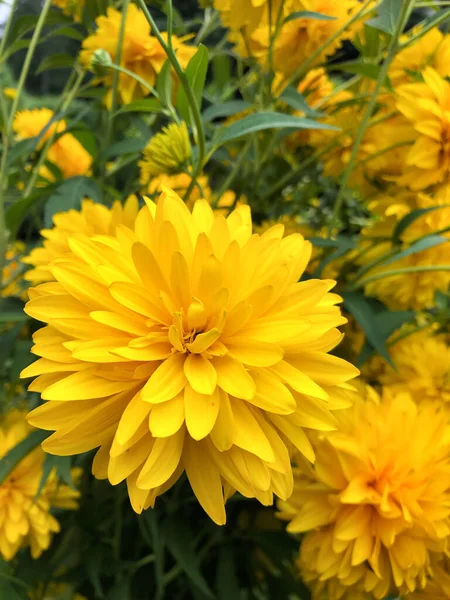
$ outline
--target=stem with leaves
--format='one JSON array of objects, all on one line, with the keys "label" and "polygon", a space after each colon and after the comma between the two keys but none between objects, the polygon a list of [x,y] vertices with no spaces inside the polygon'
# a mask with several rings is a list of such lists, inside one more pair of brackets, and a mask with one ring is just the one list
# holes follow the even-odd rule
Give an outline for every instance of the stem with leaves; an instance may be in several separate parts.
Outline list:
[{"label": "stem with leaves", "polygon": [[[146,5],[144,0],[137,0],[137,4],[139,5],[151,27],[152,31],[166,54],[180,82],[184,89],[191,111],[194,123],[194,132],[198,147],[198,155],[197,162],[192,173],[192,178],[184,196],[184,200],[187,201],[196,184],[197,179],[203,169],[206,160],[206,142],[204,130],[199,107],[188,80],[179,62],[171,43],[169,35],[169,44],[164,40],[153,18]],[[172,0],[167,1],[169,21],[172,14]],[[169,23],[167,31],[171,31],[171,26]]]},{"label": "stem with leaves", "polygon": [[[5,193],[7,186],[7,174],[8,154],[11,142],[14,118],[16,114],[25,85],[30,68],[33,56],[41,34],[52,0],[45,0],[29,45],[22,68],[17,87],[16,95],[12,103],[11,109],[3,136],[3,147],[0,165],[0,272],[1,274],[4,263],[7,244],[9,235],[6,230],[6,225],[4,208],[5,200]],[[7,36],[4,34],[0,48],[2,50]],[[7,28],[9,29],[12,16],[8,22]]]}]

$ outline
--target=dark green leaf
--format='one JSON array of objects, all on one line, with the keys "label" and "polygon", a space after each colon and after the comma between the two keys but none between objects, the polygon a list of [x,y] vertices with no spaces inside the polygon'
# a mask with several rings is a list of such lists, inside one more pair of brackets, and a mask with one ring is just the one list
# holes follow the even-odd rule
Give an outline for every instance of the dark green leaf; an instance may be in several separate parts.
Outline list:
[{"label": "dark green leaf", "polygon": [[342,236],[338,236],[334,238],[323,238],[309,237],[307,238],[314,246],[328,248],[340,248],[349,250],[354,248],[357,246],[356,242],[352,239],[348,237]]},{"label": "dark green leaf", "polygon": [[411,255],[437,246],[449,242],[448,238],[433,234],[426,237],[420,239],[412,243],[409,247],[404,250],[380,263],[383,267],[398,261]]},{"label": "dark green leaf", "polygon": [[[374,316],[376,327],[380,329],[384,338],[387,339],[404,324],[413,320],[415,316],[414,311],[382,311]],[[366,341],[357,359],[356,365],[359,367],[372,355],[374,349],[371,344]]]},{"label": "dark green leaf", "polygon": [[47,37],[61,36],[70,38],[79,41],[83,41],[85,37],[82,32],[72,27],[67,26],[63,26],[56,29],[51,32]]},{"label": "dark green leaf", "polygon": [[45,199],[51,194],[52,190],[56,189],[56,186],[52,186],[16,202],[9,207],[6,213],[6,220],[7,226],[12,235],[15,236],[20,225],[29,214],[31,208],[35,205],[42,204]]},{"label": "dark green leaf", "polygon": [[156,89],[163,105],[168,106],[172,105],[172,89],[173,85],[172,78],[172,71],[170,61],[166,60],[158,76],[156,84]]},{"label": "dark green leaf", "polygon": [[223,144],[251,133],[263,130],[288,128],[300,130],[301,129],[320,129],[337,130],[336,128],[308,119],[301,117],[297,117],[275,112],[261,112],[261,113],[250,115],[237,122],[233,123],[227,127],[221,130],[214,141],[214,146],[217,147]]},{"label": "dark green leaf", "polygon": [[161,104],[156,98],[144,98],[146,99],[137,100],[128,104],[122,106],[118,112],[118,113],[133,112],[142,112],[159,113],[163,111]]},{"label": "dark green leaf", "polygon": [[65,212],[71,209],[79,209],[81,205],[81,201],[85,196],[93,199],[99,201],[101,197],[100,191],[95,181],[83,176],[77,176],[66,180],[59,184],[55,193],[51,195],[45,206],[44,221],[46,227],[51,227],[53,218],[56,213]]},{"label": "dark green leaf", "polygon": [[[199,110],[201,110],[202,102],[202,95],[205,83],[208,66],[208,49],[204,46],[201,43],[196,53],[191,59],[186,69],[185,73]],[[191,113],[189,101],[184,88],[180,82],[178,89],[176,106],[180,114],[187,123],[191,125]]]},{"label": "dark green leaf", "polygon": [[364,62],[360,60],[351,61],[342,63],[339,64],[339,70],[349,73],[355,74],[362,75],[370,79],[377,80],[380,72],[380,66],[374,63]]},{"label": "dark green leaf", "polygon": [[144,527],[143,532],[145,532],[145,538],[149,537],[148,541],[155,556],[155,574],[158,593],[158,597],[162,596],[164,584],[163,578],[164,574],[165,548],[165,537],[158,520],[158,515],[156,511],[152,510],[147,510],[141,515],[140,519],[146,523],[140,528]]},{"label": "dark green leaf", "polygon": [[226,55],[217,55],[212,58],[212,68],[214,81],[216,85],[220,93],[229,85],[231,77],[231,65],[230,58]]},{"label": "dark green leaf", "polygon": [[194,537],[193,533],[185,521],[173,516],[164,523],[164,530],[166,543],[170,552],[176,560],[181,569],[185,572],[187,576],[199,589],[204,594],[209,598],[214,598],[210,589],[200,570],[195,550],[192,543]]},{"label": "dark green leaf", "polygon": [[75,63],[75,59],[72,55],[61,53],[63,54],[54,54],[50,55],[43,59],[38,68],[36,74],[49,70],[68,67],[72,67]]},{"label": "dark green leaf", "polygon": [[365,23],[369,26],[388,34],[393,35],[396,29],[400,17],[403,0],[383,0],[377,8],[378,15]]},{"label": "dark green leaf", "polygon": [[122,155],[140,152],[144,149],[146,145],[146,141],[143,139],[138,139],[135,138],[131,139],[126,139],[116,143],[110,146],[103,154],[103,158],[114,158]]},{"label": "dark green leaf", "polygon": [[232,551],[230,546],[224,545],[220,547],[217,571],[217,581],[216,588],[218,591],[218,600],[239,600],[240,596],[241,596],[239,582],[236,572],[236,566],[234,560]]},{"label": "dark green leaf", "polygon": [[6,298],[0,298],[0,323],[22,323],[30,319],[23,311],[24,303],[20,299],[11,297]]},{"label": "dark green leaf", "polygon": [[88,550],[84,559],[84,562],[89,579],[93,586],[97,597],[103,598],[104,596],[101,579],[101,573],[103,558],[103,551],[102,547],[95,547],[95,546]]},{"label": "dark green leaf", "polygon": [[106,600],[132,600],[130,584],[129,580],[123,579],[116,583],[115,583],[106,596]]},{"label": "dark green leaf", "polygon": [[284,23],[295,20],[301,18],[305,19],[322,20],[328,21],[332,20],[336,20],[336,17],[317,12],[305,10],[306,11],[300,11],[291,13],[284,19]]},{"label": "dark green leaf", "polygon": [[7,46],[3,56],[3,60],[9,59],[11,56],[17,52],[28,48],[30,41],[29,39],[18,39],[13,42]]},{"label": "dark green leaf", "polygon": [[421,209],[417,209],[410,212],[403,217],[397,224],[392,235],[392,238],[395,243],[399,241],[403,232],[418,218],[432,211],[444,208],[446,207],[441,205],[433,206]]},{"label": "dark green leaf", "polygon": [[4,333],[0,334],[0,370],[12,353],[14,348],[14,344],[16,341],[21,331],[23,326],[19,324],[10,329]]},{"label": "dark green leaf", "polygon": [[303,112],[308,115],[317,117],[322,115],[320,112],[316,111],[310,107],[302,94],[297,91],[294,87],[290,86],[285,89],[281,95],[279,99],[287,104],[292,108]]},{"label": "dark green leaf", "polygon": [[231,100],[233,101],[226,102],[222,104],[214,104],[210,106],[203,112],[202,116],[203,122],[208,122],[218,118],[228,117],[236,114],[240,112],[244,111],[252,106],[252,104],[246,101],[240,100]]},{"label": "dark green leaf", "polygon": [[344,302],[344,306],[349,313],[353,316],[365,333],[368,341],[391,366],[393,366],[392,362],[390,358],[386,344],[386,338],[377,325],[375,318],[376,313],[373,308],[369,300],[357,292],[344,292],[342,295]]},{"label": "dark green leaf", "polygon": [[35,430],[27,437],[14,447],[5,455],[0,460],[0,486],[11,472],[19,463],[23,459],[49,436],[51,432],[39,430]]},{"label": "dark green leaf", "polygon": [[7,160],[8,168],[20,159],[22,163],[28,156],[35,148],[38,141],[38,137],[35,137],[17,141],[12,147],[8,153]]}]

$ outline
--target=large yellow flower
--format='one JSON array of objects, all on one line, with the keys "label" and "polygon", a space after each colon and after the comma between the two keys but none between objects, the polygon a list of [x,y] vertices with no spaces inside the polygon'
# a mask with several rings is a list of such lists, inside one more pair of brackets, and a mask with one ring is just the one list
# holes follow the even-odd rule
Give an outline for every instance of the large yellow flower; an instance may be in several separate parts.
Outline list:
[{"label": "large yellow flower", "polygon": [[425,587],[433,553],[447,548],[447,540],[450,533],[450,433],[444,413],[436,405],[416,405],[407,393],[396,394],[385,387],[382,399],[369,388],[367,399],[361,395],[352,408],[336,413],[340,428],[326,437],[320,433],[313,444],[316,454],[315,466],[302,462],[295,476],[294,493],[288,501],[279,503],[280,516],[289,521],[288,530],[292,533],[308,532],[302,543],[299,564],[304,579],[313,590],[313,598],[334,600],[360,598],[384,598],[390,594],[396,595]]},{"label": "large yellow flower", "polygon": [[41,230],[41,234],[45,239],[42,246],[35,249],[26,257],[21,261],[35,267],[24,274],[24,278],[35,284],[54,280],[50,265],[56,259],[63,258],[70,253],[69,237],[78,233],[89,236],[98,235],[109,235],[114,234],[117,226],[122,225],[132,228],[138,212],[138,201],[136,196],[130,196],[123,207],[119,201],[115,201],[110,209],[87,199],[82,202],[81,211],[72,210],[54,215],[53,220],[54,228]]},{"label": "large yellow flower", "polygon": [[185,121],[180,125],[172,123],[166,127],[159,133],[152,137],[143,152],[143,158],[138,164],[141,170],[140,181],[143,184],[148,184],[153,176],[163,174],[170,173],[171,171],[180,172],[191,156],[191,149],[188,130]]},{"label": "large yellow flower", "polygon": [[[41,448],[36,448],[23,459],[0,485],[0,556],[7,561],[11,560],[20,548],[30,546],[32,558],[37,558],[49,547],[53,534],[59,532],[59,523],[49,510],[53,507],[72,509],[77,508],[77,499],[80,494],[64,484],[59,484],[55,472],[51,472],[39,495],[37,496],[43,473],[43,466],[45,455]],[[26,421],[26,412],[15,410],[0,420],[0,457],[2,457],[30,433],[31,428]],[[79,470],[74,470],[74,476],[80,476]]]},{"label": "large yellow flower", "polygon": [[422,190],[433,184],[442,183],[447,184],[449,180],[450,166],[450,83],[442,77],[431,67],[427,67],[423,72],[424,82],[405,84],[396,89],[398,109],[412,125],[415,131],[416,139],[408,154],[404,171],[402,176],[396,179],[400,185],[404,185],[414,190]]},{"label": "large yellow flower", "polygon": [[[150,35],[150,26],[144,15],[135,4],[129,4],[126,19],[124,41],[121,57],[121,65],[139,76],[152,86],[156,83],[157,76],[160,72],[167,58],[162,46],[154,36]],[[98,17],[96,21],[97,30],[83,41],[80,61],[88,68],[95,51],[101,49],[106,50],[114,61],[117,55],[117,50],[122,13],[112,8],[107,8],[107,15]],[[120,101],[125,104],[148,95],[149,91],[129,75],[120,72],[118,89]],[[172,36],[172,44],[178,59],[183,68],[187,66],[196,49],[183,43],[182,39]],[[113,76],[109,74],[102,78],[107,86],[111,86]],[[111,103],[111,90],[109,90],[106,100],[107,104]],[[163,33],[163,37],[167,38],[167,34]]]},{"label": "large yellow flower", "polygon": [[77,22],[81,21],[85,4],[85,0],[52,0],[52,4],[58,7],[62,10],[65,15],[72,16],[75,21]]},{"label": "large yellow flower", "polygon": [[185,470],[200,504],[216,523],[225,523],[224,501],[236,490],[270,505],[274,494],[287,499],[293,488],[288,448],[292,445],[313,461],[314,453],[303,427],[327,431],[336,425],[332,410],[350,404],[347,381],[359,372],[342,359],[327,354],[342,338],[337,326],[345,322],[337,305],[339,297],[328,292],[335,282],[314,280],[298,283],[310,257],[311,245],[297,234],[283,238],[283,226],[274,227],[261,236],[252,234],[250,207],[241,206],[226,219],[214,213],[205,199],[197,202],[192,213],[175,193],[166,189],[156,205],[150,200],[137,216],[135,228],[117,227],[117,236],[72,235],[67,239],[72,253],[50,265],[55,281],[32,289],[26,313],[48,324],[35,335],[33,352],[42,358],[25,370],[23,377],[38,377],[29,388],[41,393],[46,403],[28,416],[33,425],[56,432],[42,444],[46,451],[67,456],[101,446],[92,465],[94,474],[116,485],[126,478],[131,502],[137,513],[154,504],[156,497],[168,490]]},{"label": "large yellow flower", "polygon": [[[77,139],[71,133],[65,133],[58,138],[50,147],[47,154],[47,159],[60,169],[61,173],[64,178],[69,178],[78,175],[82,175],[86,173],[90,170],[92,163],[92,157]],[[17,113],[15,117],[13,127],[18,139],[24,139],[39,136],[54,116],[53,110],[45,109],[38,109],[24,110]],[[40,149],[52,133],[62,133],[66,128],[66,122],[62,120],[50,125],[40,141],[37,148]],[[48,172],[48,168],[40,173],[44,175]]]}]

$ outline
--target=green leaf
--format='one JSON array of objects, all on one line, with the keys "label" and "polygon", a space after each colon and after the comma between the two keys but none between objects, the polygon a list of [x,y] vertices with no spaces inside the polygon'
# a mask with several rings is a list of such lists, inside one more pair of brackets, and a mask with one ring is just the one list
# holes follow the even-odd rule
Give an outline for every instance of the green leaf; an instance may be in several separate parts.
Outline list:
[{"label": "green leaf", "polygon": [[222,545],[219,550],[219,554],[217,572],[217,579],[216,588],[218,591],[218,600],[239,600],[241,595],[239,581],[236,572],[236,567],[233,556],[233,553],[229,545]]},{"label": "green leaf", "polygon": [[[374,318],[376,327],[380,330],[384,338],[387,339],[397,330],[406,323],[412,321],[415,316],[414,311],[384,311],[375,314]],[[370,343],[366,341],[357,359],[356,364],[359,367],[370,358],[374,349]]]},{"label": "green leaf", "polygon": [[0,460],[0,486],[13,470],[20,462],[24,458],[31,452],[49,436],[51,432],[39,430],[35,430],[27,437],[14,447],[5,455]]},{"label": "green leaf", "polygon": [[359,60],[344,62],[339,64],[338,66],[341,71],[348,73],[362,75],[370,79],[374,80],[378,80],[380,69],[380,65],[374,63],[364,62],[359,59]]},{"label": "green leaf", "polygon": [[[158,593],[157,597],[162,597],[164,588],[164,571],[165,549],[165,540],[164,533],[159,525],[157,512],[153,510],[146,510],[139,519],[139,523],[144,537],[149,544],[155,556],[155,576]],[[145,525],[141,523],[145,521]]]},{"label": "green leaf", "polygon": [[0,323],[22,323],[30,319],[23,311],[24,303],[20,299],[11,297],[6,298],[0,298]]},{"label": "green leaf", "polygon": [[285,23],[301,18],[306,19],[321,20],[325,21],[336,20],[336,17],[317,12],[305,10],[306,11],[298,11],[290,14],[284,19],[284,23]]},{"label": "green leaf", "polygon": [[106,600],[132,600],[130,581],[127,579],[122,579],[113,585],[108,592],[106,596]]},{"label": "green leaf", "polygon": [[445,243],[449,243],[448,238],[433,234],[426,237],[420,239],[410,245],[409,247],[395,255],[387,259],[378,265],[376,266],[386,266],[413,254],[432,248]]},{"label": "green leaf", "polygon": [[114,158],[122,155],[140,152],[144,149],[147,143],[145,139],[139,139],[133,138],[131,139],[126,139],[116,143],[110,146],[102,155],[105,158]]},{"label": "green leaf", "polygon": [[338,131],[337,128],[302,117],[297,117],[275,112],[261,112],[257,114],[250,115],[237,122],[233,123],[220,131],[213,142],[215,147],[236,139],[251,133],[263,130],[288,128],[295,129],[325,129]]},{"label": "green leaf", "polygon": [[64,26],[56,29],[50,32],[46,38],[57,36],[61,36],[66,37],[79,41],[83,41],[85,37],[82,32],[78,30],[73,27],[68,26]]},{"label": "green leaf", "polygon": [[228,117],[234,115],[247,109],[251,108],[252,104],[249,102],[242,100],[233,100],[220,104],[214,104],[210,106],[203,112],[202,116],[203,122],[208,122],[218,118]]},{"label": "green leaf", "polygon": [[43,190],[35,193],[11,205],[6,212],[6,224],[13,237],[14,237],[23,221],[29,214],[30,210],[33,205],[39,205],[44,202],[45,199],[51,195],[52,191],[56,189],[57,185],[52,185]]},{"label": "green leaf", "polygon": [[164,110],[159,100],[155,98],[144,98],[146,99],[137,100],[128,104],[124,105],[118,110],[117,114],[129,112],[139,112],[160,113]]},{"label": "green leaf", "polygon": [[[185,72],[189,84],[192,91],[199,110],[201,110],[202,102],[202,95],[205,83],[208,66],[208,50],[204,45],[200,44],[196,53],[189,62]],[[184,88],[180,83],[178,88],[176,106],[180,114],[189,125],[192,122],[190,105]]]},{"label": "green leaf", "polygon": [[71,55],[64,53],[59,54],[54,54],[50,55],[43,59],[38,68],[35,74],[38,74],[47,70],[63,68],[69,67],[73,67],[75,62],[75,58]]},{"label": "green leaf", "polygon": [[381,4],[377,8],[378,16],[366,22],[367,25],[388,34],[393,35],[396,29],[400,17],[403,0],[383,0]]},{"label": "green leaf", "polygon": [[52,225],[53,216],[58,213],[62,212],[66,212],[71,209],[79,209],[81,206],[81,201],[85,196],[93,199],[97,201],[101,201],[101,193],[95,181],[83,176],[77,176],[63,181],[57,188],[46,203],[44,214],[44,221],[45,227],[50,228]]},{"label": "green leaf", "polygon": [[386,338],[377,325],[375,318],[376,313],[370,301],[360,294],[356,292],[344,292],[342,295],[344,302],[344,306],[349,313],[353,316],[365,333],[368,341],[390,365],[395,368],[390,358],[386,344]]},{"label": "green leaf", "polygon": [[337,248],[349,250],[354,248],[358,245],[354,240],[348,237],[344,236],[337,236],[334,238],[323,238],[309,237],[307,238],[313,245],[317,247],[332,248]]},{"label": "green leaf", "polygon": [[169,60],[166,60],[158,76],[156,84],[156,90],[158,93],[162,103],[165,106],[172,106],[172,88],[173,86],[171,65]]},{"label": "green leaf", "polygon": [[321,112],[316,111],[310,107],[302,94],[297,91],[294,87],[290,86],[284,90],[279,99],[287,104],[292,108],[296,110],[299,110],[311,116],[315,116],[316,117],[321,116]]},{"label": "green leaf", "polygon": [[[7,360],[11,355],[13,351],[15,343],[22,330],[23,326],[22,324],[18,324],[4,333],[0,334],[0,371],[5,364]],[[0,317],[1,315],[1,307],[0,309]]]},{"label": "green leaf", "polygon": [[231,77],[231,63],[230,59],[227,55],[223,54],[221,55],[217,55],[212,58],[212,64],[213,78],[219,92],[223,92],[223,91],[230,83]]},{"label": "green leaf", "polygon": [[404,216],[397,224],[392,235],[392,238],[395,243],[399,242],[402,234],[416,219],[432,211],[444,208],[450,205],[435,205],[427,208],[419,209],[414,210]]},{"label": "green leaf", "polygon": [[165,521],[163,529],[167,546],[170,552],[176,560],[180,568],[185,572],[187,576],[199,589],[204,594],[209,598],[215,598],[202,574],[197,560],[197,556],[192,542],[194,535],[185,521],[172,516]]},{"label": "green leaf", "polygon": [[7,166],[9,167],[13,165],[13,164],[21,158],[23,163],[23,156],[27,157],[35,148],[38,142],[38,136],[21,140],[17,141],[8,153],[7,160]]}]

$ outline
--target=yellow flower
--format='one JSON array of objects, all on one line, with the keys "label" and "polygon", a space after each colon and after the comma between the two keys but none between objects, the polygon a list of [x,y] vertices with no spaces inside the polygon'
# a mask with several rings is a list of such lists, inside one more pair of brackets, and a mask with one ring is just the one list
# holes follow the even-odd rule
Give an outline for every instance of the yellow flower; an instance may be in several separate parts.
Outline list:
[{"label": "yellow flower", "polygon": [[[159,196],[165,187],[170,188],[182,198],[183,198],[191,182],[191,176],[186,173],[173,174],[175,175],[161,174],[151,179],[147,186],[143,187],[143,192],[147,194],[153,199]],[[191,209],[194,202],[199,199],[204,198],[210,203],[212,199],[212,191],[209,185],[209,181],[207,175],[200,175],[197,179],[198,184],[193,189],[189,199],[188,205]]]},{"label": "yellow flower", "polygon": [[172,122],[169,126],[163,128],[162,132],[153,136],[143,151],[143,158],[138,164],[141,170],[140,181],[141,184],[148,184],[152,176],[171,172],[172,171],[180,171],[191,156],[191,149],[188,130],[185,121],[181,125]]},{"label": "yellow flower", "polygon": [[35,284],[54,280],[50,264],[57,259],[62,259],[70,252],[69,237],[79,234],[90,236],[97,235],[114,235],[117,227],[121,225],[132,228],[138,212],[138,201],[136,196],[130,196],[123,207],[119,201],[115,201],[110,209],[89,199],[82,200],[81,212],[73,209],[66,212],[55,214],[53,218],[54,228],[42,230],[41,234],[45,239],[42,246],[35,249],[21,261],[32,266],[35,267],[24,274],[24,278]]},{"label": "yellow flower", "polygon": [[[150,35],[150,26],[142,12],[133,4],[129,4],[126,19],[124,41],[121,58],[121,65],[141,77],[149,85],[154,86],[158,75],[167,59],[165,52],[156,38]],[[101,16],[96,19],[97,30],[83,41],[80,61],[88,68],[95,50],[104,49],[115,62],[122,14],[113,8],[107,8],[107,16]],[[120,102],[127,104],[148,95],[149,91],[129,75],[120,72],[118,89]],[[183,43],[182,39],[172,36],[172,45],[183,68],[187,66],[196,49]],[[109,88],[112,83],[112,73],[100,78]],[[107,104],[111,103],[111,90],[109,90],[106,100]],[[167,33],[162,35],[167,41]]]},{"label": "yellow flower", "polygon": [[[39,495],[37,495],[43,473],[44,453],[40,447],[32,451],[20,462],[0,485],[0,556],[7,561],[11,560],[20,548],[30,546],[32,558],[37,558],[49,547],[53,534],[59,532],[59,523],[50,512],[52,507],[75,509],[80,494],[64,484],[59,484],[55,471],[51,472]],[[0,458],[27,436],[32,428],[26,423],[26,412],[15,410],[4,417],[0,423]],[[75,470],[74,475],[80,476],[79,470]]]},{"label": "yellow flower", "polygon": [[52,0],[52,4],[58,7],[62,10],[65,15],[72,16],[76,22],[81,21],[85,4],[85,0]]},{"label": "yellow flower", "polygon": [[6,98],[13,100],[17,95],[17,91],[15,88],[9,87],[7,87],[3,89],[3,93]]},{"label": "yellow flower", "polygon": [[[92,163],[92,157],[77,139],[71,133],[64,133],[50,147],[47,154],[47,159],[60,169],[63,178],[69,178],[78,175],[86,174],[90,170]],[[13,127],[19,139],[24,139],[39,136],[55,114],[49,109],[32,109],[18,112],[15,117]],[[37,146],[39,150],[53,132],[60,133],[66,129],[66,122],[62,120],[50,125]],[[54,175],[44,166],[40,174],[50,181],[54,181]]]},{"label": "yellow flower", "polygon": [[39,584],[34,591],[29,594],[30,600],[88,600],[86,597],[78,593],[73,593],[71,586],[64,583],[50,583],[48,584]]},{"label": "yellow flower", "polygon": [[23,291],[23,287],[21,284],[20,268],[21,266],[20,261],[25,251],[25,243],[18,241],[8,245],[5,256],[5,264],[2,270],[0,281],[0,297],[22,296]]},{"label": "yellow flower", "polygon": [[[214,0],[214,7],[219,11],[224,26],[233,30],[239,32],[244,28],[247,33],[253,31],[262,23],[268,23],[268,18],[269,4],[268,0]],[[271,4],[272,8],[272,16],[275,18],[282,0],[273,0]]]},{"label": "yellow flower", "polygon": [[424,82],[405,84],[396,89],[398,109],[412,125],[415,131],[416,139],[407,156],[405,168],[402,176],[395,179],[400,185],[404,185],[413,190],[422,190],[433,184],[442,183],[447,183],[450,173],[450,119],[449,115],[450,97],[450,83],[442,77],[431,67],[427,67],[423,72]]},{"label": "yellow flower", "polygon": [[336,425],[332,410],[349,405],[349,380],[359,372],[347,362],[328,353],[342,339],[337,327],[345,321],[336,305],[341,298],[328,292],[335,282],[314,280],[298,283],[310,257],[311,245],[297,234],[283,238],[283,226],[274,227],[261,236],[252,234],[250,207],[241,206],[226,219],[214,213],[206,200],[198,200],[191,212],[176,194],[166,188],[156,205],[148,199],[136,218],[135,228],[118,227],[115,236],[68,236],[71,254],[50,265],[55,281],[32,289],[26,313],[48,324],[36,334],[33,352],[42,358],[22,372],[23,377],[37,377],[29,389],[40,392],[46,403],[28,415],[33,425],[56,432],[42,444],[46,451],[67,456],[100,447],[93,464],[94,475],[116,484],[126,479],[132,505],[137,513],[150,506],[186,472],[192,488],[204,510],[218,525],[225,522],[224,501],[236,491],[270,505],[274,494],[286,499],[293,489],[288,447],[292,445],[313,461],[313,451],[303,427],[328,431]]},{"label": "yellow flower", "polygon": [[[448,60],[450,49],[450,36],[444,35],[437,27],[432,29],[419,38],[403,50],[396,54],[389,68],[389,77],[392,85],[397,86],[401,84],[414,82],[416,74],[420,74],[426,67],[431,66],[442,76],[446,76],[450,74],[450,69]],[[415,35],[419,34],[420,28],[415,27],[411,30],[410,34]],[[402,42],[406,42],[411,35],[402,36]]]},{"label": "yellow flower", "polygon": [[450,600],[450,559],[443,553],[432,562],[432,578],[427,584],[425,590],[412,593],[413,594],[408,595],[408,600]]},{"label": "yellow flower", "polygon": [[333,82],[330,80],[326,71],[323,67],[315,69],[311,69],[307,74],[300,82],[297,87],[298,92],[304,95],[307,100],[309,105],[312,107],[316,106],[319,102],[332,95],[334,88]]},{"label": "yellow flower", "polygon": [[449,429],[443,411],[431,405],[416,405],[407,393],[395,394],[386,387],[381,400],[374,390],[368,389],[366,399],[362,393],[352,408],[336,413],[340,429],[327,435],[317,435],[313,444],[316,454],[315,466],[300,463],[295,477],[294,492],[288,502],[279,502],[280,517],[290,521],[287,529],[292,533],[307,533],[302,542],[299,564],[304,581],[312,588],[314,599],[325,598],[332,600],[363,598],[383,599],[390,594],[397,595],[421,589],[426,585],[433,553],[445,550],[450,532],[450,462]]}]

